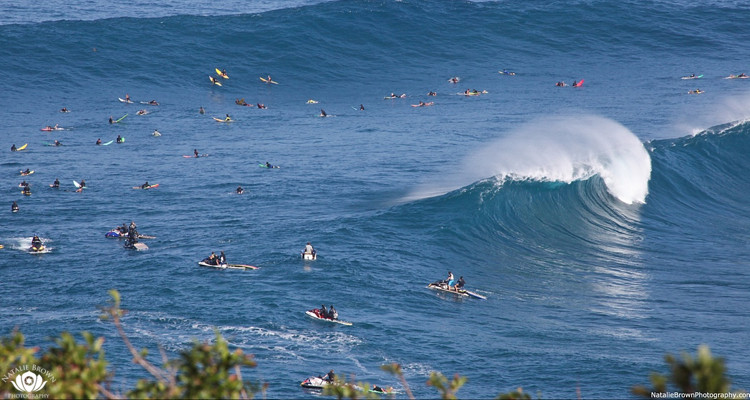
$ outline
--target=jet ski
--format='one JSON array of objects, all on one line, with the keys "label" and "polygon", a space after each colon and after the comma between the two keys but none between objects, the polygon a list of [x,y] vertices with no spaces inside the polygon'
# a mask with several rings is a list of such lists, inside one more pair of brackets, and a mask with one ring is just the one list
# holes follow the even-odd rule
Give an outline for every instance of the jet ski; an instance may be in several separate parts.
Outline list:
[{"label": "jet ski", "polygon": [[486,299],[486,297],[482,295],[466,290],[462,289],[457,290],[450,288],[447,281],[443,280],[444,281],[437,281],[430,284],[426,287],[431,289],[449,293],[460,296],[467,297],[471,297],[481,299]]}]

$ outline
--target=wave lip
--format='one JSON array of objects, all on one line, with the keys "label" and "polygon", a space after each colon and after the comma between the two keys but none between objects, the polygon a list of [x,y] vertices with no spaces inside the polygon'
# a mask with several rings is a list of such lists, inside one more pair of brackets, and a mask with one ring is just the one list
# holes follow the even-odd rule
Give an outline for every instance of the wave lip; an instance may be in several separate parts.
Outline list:
[{"label": "wave lip", "polygon": [[460,172],[437,185],[425,185],[406,197],[410,200],[443,194],[481,180],[494,178],[501,184],[507,181],[571,182],[588,179],[596,175],[602,178],[610,194],[626,204],[645,204],[651,172],[651,159],[642,142],[630,131],[622,125],[612,120],[596,116],[559,116],[546,117],[522,126],[466,158]]},{"label": "wave lip", "polygon": [[585,180],[597,174],[602,178],[611,194],[626,204],[645,203],[651,172],[651,159],[642,142],[624,126],[612,120],[597,116],[549,117],[523,126],[491,144],[467,160],[483,177],[494,176],[499,179],[553,181],[569,183],[578,180]]}]

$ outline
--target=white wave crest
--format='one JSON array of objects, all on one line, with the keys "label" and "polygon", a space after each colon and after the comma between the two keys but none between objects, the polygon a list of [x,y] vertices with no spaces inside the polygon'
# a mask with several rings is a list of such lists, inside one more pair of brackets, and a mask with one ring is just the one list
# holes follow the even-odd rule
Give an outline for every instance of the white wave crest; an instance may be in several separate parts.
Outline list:
[{"label": "white wave crest", "polygon": [[486,145],[480,150],[467,157],[460,173],[443,181],[440,188],[433,187],[423,187],[408,197],[412,199],[431,196],[459,188],[480,180],[494,177],[501,182],[508,180],[530,180],[568,183],[598,175],[603,179],[610,193],[625,204],[645,203],[651,172],[651,159],[642,142],[624,126],[610,119],[594,116],[548,117],[522,126],[505,136]]}]

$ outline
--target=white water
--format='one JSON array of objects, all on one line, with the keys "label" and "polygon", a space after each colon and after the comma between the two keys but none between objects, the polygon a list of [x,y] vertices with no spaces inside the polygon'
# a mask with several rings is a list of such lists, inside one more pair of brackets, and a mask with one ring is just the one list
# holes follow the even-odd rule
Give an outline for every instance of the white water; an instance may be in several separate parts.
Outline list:
[{"label": "white water", "polygon": [[460,172],[443,178],[440,184],[425,184],[406,197],[410,200],[443,194],[478,181],[494,177],[501,183],[507,180],[530,180],[568,183],[598,175],[603,179],[610,193],[625,204],[645,203],[651,172],[651,159],[643,144],[631,131],[613,120],[595,116],[565,116],[544,118],[519,127],[501,138],[487,144],[480,150],[466,157]]}]

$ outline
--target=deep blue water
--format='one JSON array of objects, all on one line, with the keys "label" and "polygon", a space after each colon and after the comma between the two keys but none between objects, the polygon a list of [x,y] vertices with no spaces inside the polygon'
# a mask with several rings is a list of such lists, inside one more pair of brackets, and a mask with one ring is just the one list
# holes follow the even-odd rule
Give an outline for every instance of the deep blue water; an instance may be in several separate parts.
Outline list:
[{"label": "deep blue water", "polygon": [[[398,361],[418,398],[433,398],[437,393],[424,384],[431,370],[470,378],[458,394],[465,398],[490,398],[518,387],[545,398],[599,398],[623,398],[634,384],[647,384],[650,371],[664,371],[663,354],[690,351],[705,343],[726,360],[734,388],[749,388],[750,217],[749,192],[750,80],[722,78],[747,71],[750,9],[746,4],[618,1],[544,2],[372,1],[224,2],[214,10],[194,1],[176,1],[113,6],[99,2],[0,6],[0,116],[0,208],[0,261],[0,334],[19,326],[30,345],[46,347],[61,331],[89,331],[106,337],[106,354],[115,373],[115,389],[125,390],[146,373],[135,367],[112,326],[97,319],[109,289],[118,288],[129,313],[124,326],[137,346],[176,352],[219,331],[235,346],[255,355],[260,366],[248,377],[269,382],[269,398],[315,398],[298,387],[304,378],[331,370],[404,391],[399,382],[378,366]],[[444,278],[449,270],[465,277],[469,288],[488,297],[487,301],[455,299],[425,289],[427,283]],[[147,252],[131,252],[103,233],[132,219],[143,233],[157,236]],[[208,253],[223,250],[230,261],[260,266],[257,271],[214,271],[196,266]],[[304,310],[332,303],[352,326],[329,326],[305,317]],[[34,233],[44,238],[51,252],[36,256],[24,252]],[[319,260],[303,263],[298,254],[308,240],[319,250]],[[218,66],[231,76],[218,88],[207,80]],[[234,105],[237,98],[269,106],[264,110]],[[17,185],[24,178],[32,184],[32,196],[22,196]],[[555,82],[582,80],[583,88],[555,87]],[[145,181],[161,185],[152,191],[131,190]],[[83,179],[90,188],[75,194],[72,181]],[[467,89],[488,90],[481,97],[457,95]],[[93,145],[119,136],[127,138],[124,144]],[[38,129],[56,123],[67,130],[47,133]],[[257,78],[269,74],[280,84],[267,86]],[[236,120],[228,125],[212,120],[228,113]],[[26,143],[28,150],[11,154],[9,147]],[[384,100],[391,92],[408,94],[405,99]],[[282,166],[271,171],[257,166],[266,161]],[[410,107],[420,101],[435,101],[433,107]],[[58,191],[47,187],[57,177],[63,184]],[[17,172],[28,167],[37,173],[23,178]],[[700,80],[680,80],[691,73],[705,75]],[[210,157],[186,159],[196,149]],[[9,213],[11,201],[18,201],[20,213]],[[136,104],[118,102],[127,92]],[[63,147],[43,146],[57,138]],[[155,98],[160,106],[139,105]],[[333,117],[318,118],[321,107]],[[107,122],[128,113],[120,124]],[[506,67],[516,76],[497,74]],[[248,192],[233,194],[239,184]]]}]

